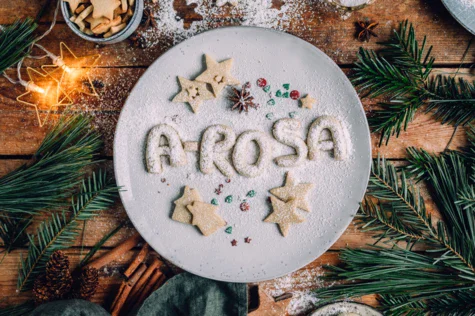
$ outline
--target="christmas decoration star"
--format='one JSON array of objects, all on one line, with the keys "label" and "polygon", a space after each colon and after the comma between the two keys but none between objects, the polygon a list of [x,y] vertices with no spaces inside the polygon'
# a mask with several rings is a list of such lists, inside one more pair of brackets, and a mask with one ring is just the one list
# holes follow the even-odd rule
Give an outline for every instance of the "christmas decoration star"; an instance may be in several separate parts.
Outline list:
[{"label": "christmas decoration star", "polygon": [[110,20],[113,20],[114,16],[114,10],[120,6],[121,5],[121,1],[117,0],[91,0],[91,4],[92,4],[94,8],[93,13],[93,18],[97,18],[104,17]]},{"label": "christmas decoration star", "polygon": [[[44,65],[40,68],[47,73],[48,77],[49,76],[59,83],[62,90],[68,95],[72,94],[74,92],[95,96],[98,96],[91,78],[90,73],[100,57],[99,53],[97,54],[77,57],[65,43],[61,42],[60,45],[60,55],[56,63],[52,65]],[[88,82],[87,86],[83,83]]]},{"label": "christmas decoration star", "polygon": [[297,207],[310,213],[311,209],[307,200],[307,196],[310,190],[314,188],[314,184],[310,183],[306,183],[296,184],[292,173],[288,171],[286,178],[285,186],[276,188],[270,190],[270,193],[274,195],[278,198],[284,201],[294,200]]},{"label": "christmas decoration star", "polygon": [[305,220],[301,218],[295,213],[296,209],[296,200],[291,200],[287,202],[284,202],[272,196],[271,195],[271,200],[273,212],[263,221],[278,224],[281,232],[284,237],[287,236],[291,225],[301,223],[305,221]]},{"label": "christmas decoration star", "polygon": [[70,9],[73,12],[75,12],[80,3],[84,1],[82,0],[62,0],[65,2],[69,3]]},{"label": "christmas decoration star", "polygon": [[197,81],[208,83],[212,86],[214,95],[218,97],[221,92],[226,86],[231,85],[238,85],[240,84],[239,80],[233,78],[231,74],[231,70],[233,63],[233,59],[229,59],[219,63],[210,56],[209,55],[205,55],[207,70],[197,77],[196,80]]},{"label": "christmas decoration star", "polygon": [[192,81],[182,77],[178,77],[181,87],[181,91],[174,98],[171,102],[186,102],[190,104],[194,113],[197,113],[201,104],[206,100],[209,100],[214,98],[213,94],[208,90],[205,83],[196,81]]},{"label": "christmas decoration star", "polygon": [[317,100],[313,98],[309,95],[305,96],[307,97],[301,99],[302,108],[312,109],[313,105],[315,104]]},{"label": "christmas decoration star", "polygon": [[192,214],[188,211],[187,206],[197,201],[202,201],[201,197],[196,189],[192,189],[187,186],[185,186],[184,192],[182,196],[174,202],[175,206],[174,211],[172,217],[173,220],[181,222],[187,224],[192,224]]},{"label": "christmas decoration star", "polygon": [[238,4],[238,0],[216,0],[216,5],[220,7],[225,5],[227,3],[231,4],[232,6],[236,6]]},{"label": "christmas decoration star", "polygon": [[216,213],[218,207],[214,205],[202,202],[197,201],[190,205],[186,206],[193,216],[192,224],[198,227],[203,234],[203,235],[208,236],[214,233],[221,227],[225,226],[226,222]]},{"label": "christmas decoration star", "polygon": [[[53,80],[49,80],[48,76],[31,68],[27,67],[27,73],[30,79],[26,88],[26,92],[17,97],[17,101],[23,104],[34,107],[35,109],[39,125],[41,128],[45,125],[54,107],[59,107],[71,105],[73,103],[69,96],[62,91],[59,83]],[[46,114],[43,119],[41,114],[46,111]]]}]

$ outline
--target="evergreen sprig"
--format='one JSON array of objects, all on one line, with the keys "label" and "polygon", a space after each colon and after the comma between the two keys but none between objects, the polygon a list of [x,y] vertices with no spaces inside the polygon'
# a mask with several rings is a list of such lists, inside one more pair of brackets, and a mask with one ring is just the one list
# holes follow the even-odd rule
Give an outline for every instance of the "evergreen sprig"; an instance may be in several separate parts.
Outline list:
[{"label": "evergreen sprig", "polygon": [[22,22],[18,20],[11,25],[4,27],[0,32],[0,73],[15,64],[27,54],[34,40],[33,33],[37,27],[37,25],[33,20],[28,18]]},{"label": "evergreen sprig", "polygon": [[408,125],[413,120],[415,113],[424,106],[426,112],[430,112],[443,124],[450,124],[457,126],[469,124],[475,117],[475,82],[470,82],[460,77],[443,75],[432,75],[435,58],[431,56],[432,46],[428,47],[426,36],[419,44],[413,25],[406,21],[400,24],[399,32],[395,30],[389,41],[380,43],[384,48],[378,53],[360,47],[351,80],[361,94],[371,97],[383,97],[390,100],[379,104],[379,109],[373,111],[368,119],[372,131],[381,133],[380,146],[384,141],[387,145],[392,135],[398,137],[401,131],[406,130]]},{"label": "evergreen sprig", "polygon": [[72,189],[76,187],[84,175],[84,168],[94,162],[94,158],[98,155],[102,143],[97,132],[90,128],[90,119],[81,115],[65,117],[48,133],[32,158],[30,162],[11,172],[0,179],[0,210],[5,214],[27,214],[34,215],[45,209],[57,208],[67,205],[66,199],[70,196]]},{"label": "evergreen sprig", "polygon": [[[373,164],[366,199],[362,204],[358,217],[358,224],[365,230],[374,232],[375,244],[372,249],[344,249],[340,256],[342,264],[338,266],[330,266],[326,279],[340,282],[336,285],[315,290],[324,302],[338,299],[371,294],[379,294],[381,308],[392,315],[425,315],[430,312],[439,315],[466,315],[475,313],[475,260],[475,213],[461,202],[462,194],[473,187],[469,170],[472,166],[472,160],[462,152],[447,152],[437,156],[412,148],[408,150],[410,156],[409,166],[398,169],[391,163],[379,157]],[[428,185],[431,196],[441,215],[442,220],[436,221],[430,215],[418,190],[411,183],[416,181],[423,181]],[[415,242],[423,244],[423,252],[415,252],[411,250]],[[379,247],[378,242],[390,244],[391,248]],[[401,246],[401,242],[408,243],[405,247]]]},{"label": "evergreen sprig", "polygon": [[20,267],[17,287],[19,291],[25,291],[31,289],[34,280],[44,269],[49,258],[54,251],[68,248],[69,246],[73,244],[80,231],[79,221],[83,221],[88,220],[98,215],[100,210],[107,209],[112,205],[117,194],[118,189],[111,177],[108,177],[106,173],[101,171],[96,173],[83,182],[79,193],[72,198],[70,211],[64,211],[60,213],[53,213],[51,219],[42,223],[37,230],[36,236],[29,235],[29,246],[27,256],[22,262]]}]

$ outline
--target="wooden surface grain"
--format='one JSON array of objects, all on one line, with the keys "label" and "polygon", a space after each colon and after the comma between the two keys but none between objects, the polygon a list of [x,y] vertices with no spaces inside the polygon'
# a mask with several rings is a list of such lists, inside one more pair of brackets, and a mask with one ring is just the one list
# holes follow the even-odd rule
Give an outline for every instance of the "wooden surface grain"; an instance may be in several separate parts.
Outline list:
[{"label": "wooden surface grain", "polygon": [[[436,58],[436,72],[451,73],[456,71],[469,41],[472,36],[455,21],[438,0],[377,0],[373,4],[348,16],[343,16],[321,1],[302,1],[306,7],[303,14],[291,21],[285,31],[300,37],[324,51],[347,73],[351,71],[351,65],[356,59],[356,52],[360,46],[374,49],[378,47],[374,39],[367,43],[361,43],[355,40],[355,22],[366,18],[380,22],[377,31],[380,40],[385,40],[400,21],[407,19],[413,22],[419,35],[428,34],[428,44],[434,45],[433,53]],[[77,38],[60,17],[58,23],[51,33],[41,43],[55,54],[59,53],[59,43],[64,42],[79,56],[100,53],[102,57],[93,76],[104,83],[98,99],[87,97],[75,96],[76,105],[72,110],[91,113],[94,125],[102,135],[105,145],[102,153],[106,168],[111,170],[113,133],[121,109],[130,91],[149,65],[174,44],[173,40],[155,31],[154,45],[146,49],[134,48],[126,41],[113,45],[97,45]],[[0,81],[0,177],[26,162],[42,140],[46,130],[39,127],[32,110],[16,102],[16,97],[24,89],[11,84],[1,76]],[[328,252],[307,266],[285,277],[261,283],[261,287],[270,296],[285,292],[293,292],[298,295],[321,285],[322,264],[338,264],[338,251],[344,247],[366,247],[373,242],[371,234],[362,232],[352,224]],[[423,148],[431,152],[439,152],[445,149],[454,129],[434,121],[429,114],[419,113],[406,132],[402,133],[398,139],[393,138],[388,146],[378,147],[379,135],[373,135],[373,157],[379,154],[403,163],[406,156],[405,149],[410,146]],[[135,232],[128,220],[124,209],[119,200],[111,209],[103,211],[100,216],[85,225],[84,234],[67,253],[73,265],[77,264],[84,255],[104,235],[118,225],[125,222],[125,227],[105,244],[98,254],[103,253]],[[6,256],[0,267],[0,306],[23,302],[31,297],[30,293],[15,293],[18,266],[20,257],[27,250],[21,249]],[[101,285],[93,300],[108,308],[121,280],[119,275],[138,249],[134,249],[101,271]],[[12,23],[16,19],[36,15],[47,0],[18,0],[14,1],[0,0],[0,24]],[[188,27],[204,18],[183,0],[174,0],[176,15],[184,19],[184,25]],[[222,25],[239,24],[240,14],[231,16],[226,9],[205,18],[210,28]],[[468,76],[473,76],[475,71],[468,66],[475,60],[475,45],[471,46],[460,72]],[[463,129],[459,129],[453,140],[451,148],[462,146],[467,142]],[[53,15],[50,8],[40,21],[40,32],[48,27]],[[377,100],[362,99],[365,111],[370,112],[377,106]],[[36,68],[40,67],[43,61],[28,59],[24,65]],[[159,11],[160,0],[156,5],[147,0],[145,5]],[[375,296],[362,298],[365,303],[376,304]],[[260,314],[264,315],[272,309],[272,304],[268,304]],[[432,201],[427,200],[428,209],[436,211]],[[7,74],[14,75],[14,70],[8,70]],[[212,1],[205,1],[206,5],[212,5]],[[34,229],[36,223],[29,229]]]}]

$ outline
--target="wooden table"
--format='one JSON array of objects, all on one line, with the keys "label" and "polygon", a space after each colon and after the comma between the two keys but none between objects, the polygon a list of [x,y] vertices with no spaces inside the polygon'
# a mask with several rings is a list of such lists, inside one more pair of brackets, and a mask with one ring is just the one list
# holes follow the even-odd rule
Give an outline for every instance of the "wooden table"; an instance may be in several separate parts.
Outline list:
[{"label": "wooden table", "polygon": [[[362,44],[355,39],[355,21],[367,18],[380,22],[376,30],[381,40],[386,39],[399,22],[408,19],[414,23],[419,36],[428,34],[428,43],[434,46],[433,54],[437,57],[436,67],[438,72],[454,72],[459,65],[471,35],[450,16],[439,0],[376,0],[374,4],[345,18],[330,7],[317,1],[302,0],[306,8],[301,18],[291,22],[285,31],[299,36],[326,52],[346,73],[350,69],[359,47],[378,48],[375,40]],[[79,56],[100,53],[102,57],[94,76],[106,84],[99,99],[83,99],[80,108],[92,114],[96,126],[104,137],[105,145],[102,155],[107,161],[108,168],[112,163],[112,145],[115,126],[125,99],[137,80],[150,64],[167,49],[162,44],[146,49],[132,48],[129,41],[110,46],[97,45],[78,39],[61,19],[50,35],[40,43],[57,54],[60,42],[65,42]],[[16,97],[23,90],[0,77],[0,176],[27,161],[45,135],[45,129],[38,127],[34,112],[15,101]],[[338,252],[343,247],[365,247],[372,242],[371,235],[360,231],[351,224],[341,238],[332,246],[330,250],[312,263],[298,271],[280,279],[261,283],[261,288],[274,295],[283,292],[301,292],[319,286],[318,275],[322,274],[321,264],[338,263]],[[419,113],[408,129],[398,139],[393,138],[388,146],[377,147],[378,135],[373,135],[373,156],[384,155],[392,160],[401,161],[405,160],[405,148],[409,146],[422,147],[431,152],[439,152],[444,149],[453,131],[453,127],[441,125],[425,114]],[[127,217],[123,206],[118,201],[112,209],[104,211],[101,216],[87,223],[84,240],[78,240],[75,246],[66,251],[74,265],[99,239]],[[29,293],[15,294],[18,266],[21,255],[26,249],[9,254],[0,267],[0,288],[1,306],[22,302],[31,297]],[[134,250],[101,272],[101,285],[93,300],[108,307],[117,290],[119,272],[138,250]],[[18,0],[14,1],[0,0],[0,24],[12,23],[16,18],[34,17],[46,1]],[[200,18],[183,0],[175,0],[174,6],[187,25]],[[105,252],[135,231],[132,227],[122,230],[106,243],[105,247],[99,252]],[[227,14],[209,17],[214,25],[228,25],[236,22]],[[463,130],[458,130],[450,148],[463,145],[466,141]],[[51,8],[41,20],[40,30],[46,29],[53,17]],[[474,44],[466,57],[467,62],[473,62],[475,54]],[[38,68],[43,61],[28,60],[25,65]],[[368,112],[376,101],[366,99],[362,102]],[[261,315],[271,315],[272,304],[266,304]],[[469,64],[463,64],[462,73],[470,73]],[[146,0],[146,4],[157,10],[159,5]],[[374,297],[364,297],[365,302],[375,304]],[[172,45],[171,40],[161,39],[168,47]],[[428,202],[428,207],[433,209],[433,203]],[[278,4],[281,0],[273,0]]]}]

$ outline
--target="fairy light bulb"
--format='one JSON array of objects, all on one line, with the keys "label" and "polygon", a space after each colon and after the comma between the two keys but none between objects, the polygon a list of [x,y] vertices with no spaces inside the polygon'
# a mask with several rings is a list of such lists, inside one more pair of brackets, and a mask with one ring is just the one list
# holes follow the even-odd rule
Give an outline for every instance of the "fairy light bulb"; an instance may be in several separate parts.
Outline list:
[{"label": "fairy light bulb", "polygon": [[34,92],[42,94],[46,94],[47,91],[39,86],[32,82],[28,82],[26,85],[26,87],[27,91]]}]

